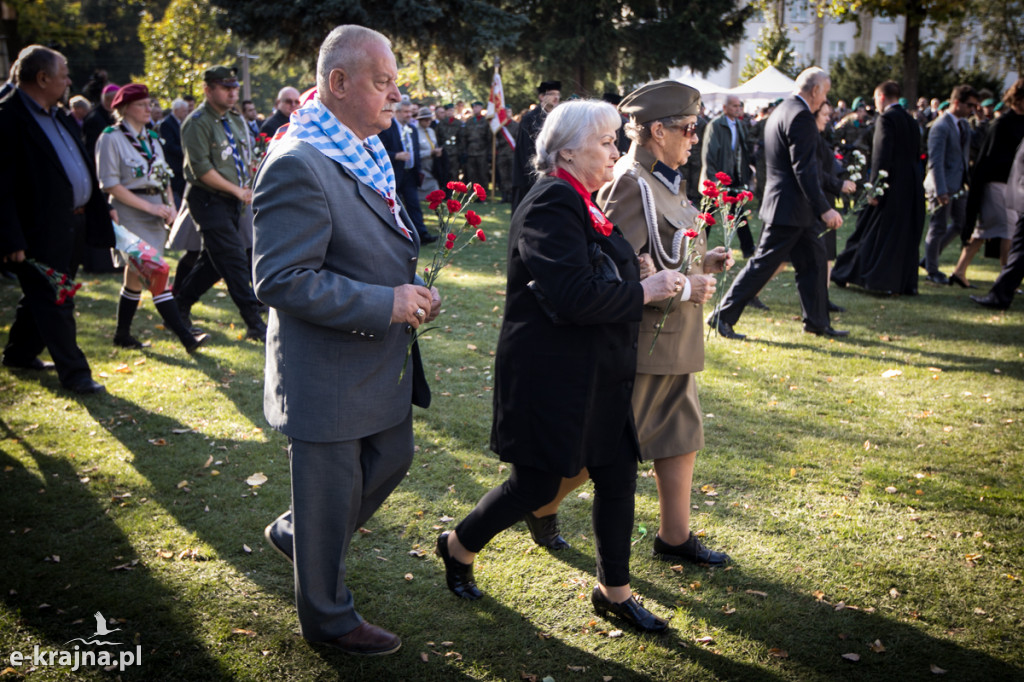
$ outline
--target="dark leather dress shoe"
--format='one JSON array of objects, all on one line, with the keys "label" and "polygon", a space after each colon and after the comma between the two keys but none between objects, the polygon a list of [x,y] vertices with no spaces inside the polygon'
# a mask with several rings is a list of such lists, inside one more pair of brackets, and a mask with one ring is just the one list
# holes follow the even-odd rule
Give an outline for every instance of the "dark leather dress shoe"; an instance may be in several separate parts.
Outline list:
[{"label": "dark leather dress shoe", "polygon": [[557,513],[542,517],[537,517],[528,512],[523,518],[535,543],[540,546],[552,550],[560,550],[570,548],[570,544],[561,536]]},{"label": "dark leather dress shoe", "polygon": [[845,337],[850,335],[849,330],[838,330],[831,327],[831,326],[821,329],[809,326],[805,326],[804,331],[818,336],[839,337]]},{"label": "dark leather dress shoe", "polygon": [[592,592],[591,600],[596,614],[604,618],[609,611],[639,630],[652,633],[661,633],[668,629],[667,621],[656,616],[645,608],[632,596],[626,601],[619,603],[610,602],[601,591],[599,587],[595,587]]},{"label": "dark leather dress shoe", "polygon": [[977,286],[969,283],[964,279],[955,273],[952,273],[948,278],[948,284],[951,286],[955,284],[960,287],[966,289],[976,289]]},{"label": "dark leather dress shoe", "polygon": [[463,564],[450,555],[448,545],[448,538],[450,531],[445,531],[438,537],[435,552],[444,562],[447,586],[456,596],[468,600],[478,600],[484,595],[478,588],[475,583],[472,564]]},{"label": "dark leather dress shoe", "polygon": [[1005,305],[1000,302],[990,293],[981,296],[975,295],[969,295],[970,300],[971,300],[977,304],[987,308],[998,310],[1007,310],[1010,305]]},{"label": "dark leather dress shoe", "polygon": [[54,362],[44,361],[36,357],[28,361],[20,362],[9,360],[5,357],[2,362],[3,366],[14,369],[18,369],[40,371],[55,370]]},{"label": "dark leather dress shoe", "polygon": [[195,352],[211,337],[206,333],[201,333],[192,337],[192,341],[185,344],[186,353],[187,352],[191,354]]},{"label": "dark leather dress shoe", "polygon": [[652,551],[652,556],[661,560],[670,561],[682,560],[698,564],[703,564],[711,566],[723,566],[731,562],[731,558],[726,553],[714,551],[705,547],[692,531],[687,541],[679,545],[670,545],[666,543],[656,534]]},{"label": "dark leather dress shoe", "polygon": [[836,313],[842,313],[847,311],[844,307],[837,305],[830,301],[828,301],[827,307],[829,312]]},{"label": "dark leather dress shoe", "polygon": [[276,531],[276,520],[265,528],[264,533],[265,538],[270,545],[281,555],[290,562],[294,562],[293,553],[293,545],[278,533]]},{"label": "dark leather dress shoe", "polygon": [[105,393],[106,389],[103,385],[96,382],[90,378],[85,378],[67,384],[63,387],[78,394],[92,394]]},{"label": "dark leather dress shoe", "polygon": [[721,336],[728,339],[741,340],[746,338],[746,335],[738,333],[734,331],[732,325],[713,315],[712,317],[707,320],[707,324]]},{"label": "dark leather dress shoe", "polygon": [[396,635],[384,629],[363,620],[359,626],[352,631],[335,639],[324,641],[319,643],[342,651],[349,654],[369,656],[377,656],[391,654],[399,650],[401,646],[401,639]]},{"label": "dark leather dress shoe", "polygon": [[764,311],[770,311],[769,307],[759,299],[760,298],[756,296],[750,301],[749,305],[753,308],[758,309]]},{"label": "dark leather dress shoe", "polygon": [[947,277],[940,272],[927,274],[926,279],[927,281],[938,285],[948,285],[949,281]]},{"label": "dark leather dress shoe", "polygon": [[145,347],[145,344],[129,333],[127,334],[118,334],[113,337],[113,344],[122,348],[141,349]]}]

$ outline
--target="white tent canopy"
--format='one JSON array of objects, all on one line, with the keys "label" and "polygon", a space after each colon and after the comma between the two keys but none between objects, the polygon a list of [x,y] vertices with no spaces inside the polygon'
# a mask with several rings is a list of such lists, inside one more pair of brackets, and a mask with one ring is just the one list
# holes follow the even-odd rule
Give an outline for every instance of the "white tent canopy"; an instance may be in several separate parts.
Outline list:
[{"label": "white tent canopy", "polygon": [[708,111],[720,109],[724,102],[727,89],[701,77],[687,68],[677,69],[670,69],[669,78],[694,88],[700,92],[702,101]]},{"label": "white tent canopy", "polygon": [[728,94],[737,96],[744,101],[745,107],[749,111],[751,107],[762,106],[779,98],[787,96],[796,90],[796,82],[772,66],[768,66],[764,70],[748,81],[732,89],[724,91]]}]

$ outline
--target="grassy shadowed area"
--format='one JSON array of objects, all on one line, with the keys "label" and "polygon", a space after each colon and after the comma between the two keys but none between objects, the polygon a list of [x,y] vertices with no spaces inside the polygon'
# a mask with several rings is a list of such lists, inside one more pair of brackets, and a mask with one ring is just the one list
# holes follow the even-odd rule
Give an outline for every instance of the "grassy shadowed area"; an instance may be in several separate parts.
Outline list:
[{"label": "grassy shadowed area", "polygon": [[[349,579],[363,617],[399,633],[405,643],[397,655],[365,661],[309,646],[298,635],[290,567],[262,540],[262,528],[289,504],[288,465],[283,437],[267,428],[262,416],[263,346],[246,340],[237,313],[221,286],[193,310],[194,320],[214,335],[208,347],[193,359],[162,329],[148,296],[136,318],[135,333],[153,344],[143,351],[116,349],[110,343],[120,278],[86,275],[78,304],[79,340],[109,395],[80,398],[60,389],[55,376],[0,370],[0,578],[0,672],[14,650],[55,649],[92,632],[96,610],[117,621],[119,641],[142,646],[143,662],[122,672],[24,665],[3,674],[4,679],[249,680],[515,680],[549,676],[556,680],[725,680],[931,679],[940,668],[952,679],[1024,678],[1024,444],[1020,399],[1024,392],[1024,318],[1019,310],[997,315],[973,305],[961,290],[924,284],[918,297],[878,298],[851,288],[830,293],[846,309],[832,324],[854,332],[848,340],[827,340],[802,333],[792,271],[777,277],[760,297],[772,311],[747,310],[737,327],[747,341],[708,340],[707,370],[699,376],[707,444],[696,465],[693,524],[711,547],[728,551],[736,563],[727,570],[671,565],[649,557],[658,516],[653,469],[641,464],[632,567],[634,589],[673,626],[664,637],[611,636],[620,623],[595,617],[587,599],[594,580],[589,484],[562,505],[563,529],[574,548],[557,554],[535,548],[522,524],[501,535],[481,554],[475,572],[486,599],[465,604],[447,592],[433,542],[507,474],[489,448],[493,354],[502,312],[508,210],[493,202],[482,209],[489,241],[468,247],[440,280],[446,312],[422,344],[435,404],[415,412],[416,458],[407,479],[353,542]],[[0,318],[9,329],[18,290],[0,283]],[[969,275],[984,288],[995,278],[997,264],[978,258]],[[245,481],[256,472],[267,477],[259,487]]]}]

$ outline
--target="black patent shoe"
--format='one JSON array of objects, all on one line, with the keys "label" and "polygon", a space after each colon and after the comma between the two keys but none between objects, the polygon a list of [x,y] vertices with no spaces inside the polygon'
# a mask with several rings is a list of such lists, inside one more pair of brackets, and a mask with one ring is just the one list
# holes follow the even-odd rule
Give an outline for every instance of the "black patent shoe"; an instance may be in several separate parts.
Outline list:
[{"label": "black patent shoe", "polygon": [[711,550],[705,547],[692,531],[687,541],[679,545],[670,545],[666,543],[656,534],[652,554],[655,557],[666,561],[683,560],[693,563],[714,566],[722,566],[731,562],[731,558],[725,553]]},{"label": "black patent shoe", "polygon": [[651,633],[660,633],[668,630],[668,622],[656,616],[641,605],[632,595],[626,601],[619,603],[610,602],[601,591],[599,587],[595,587],[592,592],[591,601],[597,616],[605,617],[609,611],[639,630]]},{"label": "black patent shoe", "polygon": [[480,599],[483,595],[476,585],[473,573],[473,565],[461,563],[450,555],[448,545],[448,538],[450,531],[445,531],[438,538],[434,553],[444,561],[446,582],[449,590],[462,599],[471,600]]},{"label": "black patent shoe", "polygon": [[570,544],[561,536],[557,513],[542,517],[537,517],[528,512],[523,518],[535,543],[540,546],[552,550],[570,549]]}]

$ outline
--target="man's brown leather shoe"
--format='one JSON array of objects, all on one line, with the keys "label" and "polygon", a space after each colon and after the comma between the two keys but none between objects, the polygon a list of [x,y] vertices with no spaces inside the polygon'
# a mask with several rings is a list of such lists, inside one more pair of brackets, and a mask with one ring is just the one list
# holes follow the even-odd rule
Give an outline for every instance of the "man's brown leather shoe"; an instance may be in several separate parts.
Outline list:
[{"label": "man's brown leather shoe", "polygon": [[401,646],[401,639],[396,635],[371,623],[364,621],[356,629],[337,638],[319,643],[350,654],[370,656],[385,655],[396,652]]}]

